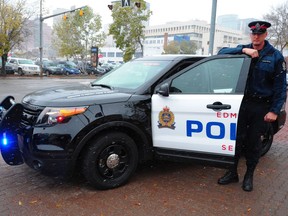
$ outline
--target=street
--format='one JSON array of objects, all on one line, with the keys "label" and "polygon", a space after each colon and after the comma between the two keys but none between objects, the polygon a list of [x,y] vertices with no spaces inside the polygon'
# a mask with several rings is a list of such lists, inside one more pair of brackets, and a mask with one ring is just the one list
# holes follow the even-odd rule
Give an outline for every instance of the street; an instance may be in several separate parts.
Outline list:
[{"label": "street", "polygon": [[[43,215],[68,216],[120,216],[163,216],[226,215],[230,216],[245,215],[282,216],[288,213],[288,129],[286,119],[286,125],[274,138],[273,144],[269,152],[261,159],[254,176],[254,190],[250,192],[244,192],[241,187],[244,174],[246,170],[244,158],[240,162],[239,168],[240,182],[224,186],[217,184],[217,179],[224,174],[225,169],[204,166],[200,164],[188,163],[176,163],[164,161],[156,161],[152,163],[139,166],[135,174],[126,185],[115,189],[102,191],[91,188],[82,176],[76,175],[71,179],[65,180],[43,176],[25,165],[15,166],[7,165],[0,155],[0,211],[2,216],[38,216]],[[19,103],[24,95],[35,90],[60,85],[78,83],[89,84],[96,76],[78,78],[71,78],[35,77],[31,78],[23,77],[0,77],[0,100],[9,95],[14,96]]]}]

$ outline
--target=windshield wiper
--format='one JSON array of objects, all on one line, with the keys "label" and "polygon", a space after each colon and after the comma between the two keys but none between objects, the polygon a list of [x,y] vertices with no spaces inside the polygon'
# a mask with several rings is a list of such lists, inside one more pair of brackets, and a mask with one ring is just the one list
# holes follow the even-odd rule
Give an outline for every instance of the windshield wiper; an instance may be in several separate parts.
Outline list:
[{"label": "windshield wiper", "polygon": [[112,90],[113,88],[111,86],[104,84],[97,84],[91,83],[92,88],[93,87],[98,86],[105,88],[107,88]]}]

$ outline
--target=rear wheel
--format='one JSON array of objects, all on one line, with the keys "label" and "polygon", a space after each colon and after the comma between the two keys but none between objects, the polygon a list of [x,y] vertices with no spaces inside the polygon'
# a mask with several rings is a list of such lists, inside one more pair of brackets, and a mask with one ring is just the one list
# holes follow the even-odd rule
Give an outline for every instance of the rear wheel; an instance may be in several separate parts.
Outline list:
[{"label": "rear wheel", "polygon": [[112,132],[99,137],[91,142],[84,155],[82,170],[84,175],[91,185],[98,189],[108,189],[115,188],[122,185],[126,183],[136,170],[138,163],[138,151],[135,142],[127,135],[123,133],[119,132]]},{"label": "rear wheel", "polygon": [[267,128],[265,132],[261,137],[262,146],[261,155],[262,156],[264,156],[270,149],[272,145],[273,139],[274,134],[272,124],[268,124]]}]

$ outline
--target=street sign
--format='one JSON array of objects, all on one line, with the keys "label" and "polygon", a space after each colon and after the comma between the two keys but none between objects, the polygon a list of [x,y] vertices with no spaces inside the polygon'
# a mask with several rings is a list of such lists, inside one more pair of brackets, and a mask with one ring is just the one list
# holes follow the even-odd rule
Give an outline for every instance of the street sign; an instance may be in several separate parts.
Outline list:
[{"label": "street sign", "polygon": [[97,67],[98,65],[98,57],[99,59],[98,54],[98,47],[94,46],[92,46],[91,49],[91,63],[92,67]]}]

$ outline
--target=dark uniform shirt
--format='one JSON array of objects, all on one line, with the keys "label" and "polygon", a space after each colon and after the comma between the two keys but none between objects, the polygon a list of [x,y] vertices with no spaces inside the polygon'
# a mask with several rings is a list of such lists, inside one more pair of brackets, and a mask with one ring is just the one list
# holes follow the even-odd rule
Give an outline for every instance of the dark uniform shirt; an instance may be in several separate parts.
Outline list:
[{"label": "dark uniform shirt", "polygon": [[[254,66],[250,68],[253,70],[249,72],[248,80],[247,81],[245,95],[249,96],[261,98],[268,98],[272,101],[271,107],[269,111],[279,115],[281,109],[283,105],[286,100],[286,65],[284,58],[280,51],[274,48],[269,42],[265,40],[265,45],[263,49],[259,53],[259,57],[252,59],[251,64]],[[243,54],[242,49],[245,48],[253,48],[251,43],[246,45],[239,45],[235,48],[222,48],[217,54]]]}]

